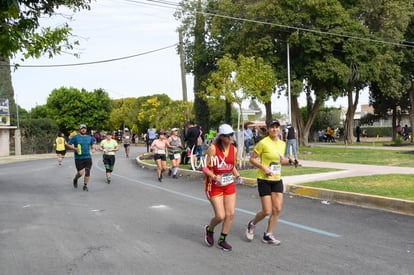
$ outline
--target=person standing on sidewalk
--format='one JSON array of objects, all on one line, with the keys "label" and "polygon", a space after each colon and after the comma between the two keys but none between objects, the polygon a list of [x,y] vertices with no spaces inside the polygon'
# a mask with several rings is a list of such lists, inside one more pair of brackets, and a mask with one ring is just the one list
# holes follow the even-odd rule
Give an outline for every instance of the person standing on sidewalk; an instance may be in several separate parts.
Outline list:
[{"label": "person standing on sidewalk", "polygon": [[115,157],[116,151],[120,150],[119,149],[118,144],[116,140],[112,139],[112,132],[108,131],[105,137],[105,139],[101,141],[99,149],[100,150],[104,152],[103,157],[103,161],[106,172],[106,177],[108,185],[109,184],[111,183],[111,174],[113,170],[115,162]]},{"label": "person standing on sidewalk", "polygon": [[241,178],[235,166],[237,158],[237,150],[233,144],[233,140],[234,132],[231,126],[227,124],[223,124],[219,128],[218,136],[215,142],[208,148],[206,160],[207,167],[202,168],[206,177],[205,186],[206,195],[214,210],[214,215],[209,224],[205,226],[205,242],[207,246],[213,246],[214,242],[214,230],[217,225],[222,223],[221,233],[217,245],[225,251],[232,251],[232,246],[225,240],[231,228],[235,211],[236,197],[235,178],[237,181]]},{"label": "person standing on sidewalk", "polygon": [[61,165],[66,153],[66,149],[65,145],[66,141],[64,137],[64,133],[60,132],[59,132],[55,141],[53,145],[55,147],[55,151],[57,155],[58,164],[59,166]]},{"label": "person standing on sidewalk", "polygon": [[250,154],[250,145],[254,144],[253,143],[253,133],[250,128],[245,125],[244,128],[244,141],[246,156],[249,156]]},{"label": "person standing on sidewalk", "polygon": [[271,119],[266,123],[267,127],[268,136],[264,138],[257,143],[250,157],[250,161],[254,166],[258,168],[257,177],[258,190],[261,201],[262,209],[256,213],[254,219],[249,222],[245,233],[247,240],[252,241],[254,237],[254,231],[257,224],[267,216],[269,216],[267,228],[263,235],[262,240],[263,243],[274,245],[279,245],[280,241],[273,236],[273,231],[275,227],[282,209],[283,199],[283,183],[281,177],[281,173],[282,165],[294,162],[290,159],[283,158],[286,148],[285,142],[279,139],[280,129],[280,125],[279,121],[275,119]]},{"label": "person standing on sidewalk", "polygon": [[296,167],[298,163],[297,158],[297,133],[296,129],[292,126],[290,122],[287,123],[287,127],[285,130],[285,139],[286,143],[285,158],[289,158],[290,154],[290,148],[292,148],[292,153],[294,157],[294,164]]},{"label": "person standing on sidewalk", "polygon": [[78,179],[84,175],[84,182],[83,191],[88,191],[88,187],[87,185],[89,181],[91,168],[92,168],[92,161],[91,152],[95,154],[95,139],[91,136],[87,134],[87,128],[85,124],[81,124],[79,128],[79,133],[72,137],[67,144],[70,149],[74,150],[74,156],[75,164],[77,172],[73,180],[73,187],[76,188],[78,187]]},{"label": "person standing on sidewalk", "polygon": [[156,131],[155,127],[152,127],[147,130],[147,152],[149,152],[149,150],[153,141],[156,139]]}]

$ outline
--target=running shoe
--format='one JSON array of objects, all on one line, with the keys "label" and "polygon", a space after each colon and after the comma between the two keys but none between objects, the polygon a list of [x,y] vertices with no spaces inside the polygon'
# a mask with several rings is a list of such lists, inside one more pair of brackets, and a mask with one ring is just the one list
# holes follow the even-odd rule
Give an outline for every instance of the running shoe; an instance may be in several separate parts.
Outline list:
[{"label": "running shoe", "polygon": [[87,185],[84,185],[83,187],[83,191],[88,191],[88,189]]},{"label": "running shoe", "polygon": [[73,179],[73,187],[76,188],[78,187],[77,180],[78,179]]},{"label": "running shoe", "polygon": [[214,242],[214,232],[212,232],[208,231],[208,229],[209,225],[206,225],[205,228],[205,239],[204,239],[207,246],[213,246]]},{"label": "running shoe", "polygon": [[250,241],[252,241],[254,238],[254,232],[256,225],[253,224],[253,220],[252,220],[248,223],[245,234],[247,239]]},{"label": "running shoe", "polygon": [[274,237],[272,233],[268,234],[264,233],[262,240],[263,243],[274,245],[280,245],[281,242]]},{"label": "running shoe", "polygon": [[107,183],[110,184],[111,182],[111,177],[107,177]]},{"label": "running shoe", "polygon": [[219,240],[218,243],[218,247],[224,250],[225,251],[230,252],[228,251],[232,251],[232,247],[228,242],[227,244],[226,240]]},{"label": "running shoe", "polygon": [[178,179],[177,175],[173,175],[172,178],[174,179]]},{"label": "running shoe", "polygon": [[168,176],[171,176],[172,175],[172,171],[169,167],[168,174]]}]

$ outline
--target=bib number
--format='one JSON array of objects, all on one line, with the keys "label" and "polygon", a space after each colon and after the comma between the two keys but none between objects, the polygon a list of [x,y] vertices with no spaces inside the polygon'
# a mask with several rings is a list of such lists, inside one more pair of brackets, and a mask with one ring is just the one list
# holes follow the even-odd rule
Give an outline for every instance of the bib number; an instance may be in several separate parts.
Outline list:
[{"label": "bib number", "polygon": [[181,156],[180,153],[175,153],[174,155],[174,159],[180,159]]},{"label": "bib number", "polygon": [[228,174],[224,174],[220,175],[222,176],[221,182],[217,182],[217,184],[221,186],[225,186],[230,184],[234,182],[233,177],[234,176],[230,173],[226,173]]},{"label": "bib number", "polygon": [[272,174],[276,175],[280,175],[281,173],[281,165],[279,164],[271,164],[270,167],[269,167],[272,173]]},{"label": "bib number", "polygon": [[157,150],[157,154],[165,154],[165,150],[162,149],[158,149],[160,150]]}]

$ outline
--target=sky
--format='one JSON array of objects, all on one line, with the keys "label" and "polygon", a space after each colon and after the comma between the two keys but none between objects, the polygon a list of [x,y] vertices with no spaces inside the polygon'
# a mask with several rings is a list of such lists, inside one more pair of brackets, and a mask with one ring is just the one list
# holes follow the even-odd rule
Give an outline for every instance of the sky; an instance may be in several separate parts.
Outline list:
[{"label": "sky", "polygon": [[[180,0],[171,0],[158,2],[142,0],[99,0],[92,4],[91,10],[86,10],[76,13],[63,12],[67,15],[73,15],[73,19],[69,23],[81,44],[76,47],[75,52],[80,53],[80,59],[68,54],[57,55],[51,59],[44,57],[37,59],[28,59],[21,63],[19,56],[11,60],[12,64],[16,62],[22,65],[16,71],[12,71],[12,80],[16,102],[23,108],[29,111],[33,107],[46,104],[47,98],[52,91],[61,87],[83,89],[90,91],[97,89],[104,89],[112,99],[143,96],[161,93],[166,93],[172,100],[182,100],[183,98],[179,56],[174,45],[178,43],[178,34],[175,29],[180,25],[173,15]],[[273,97],[272,102],[273,112],[287,113],[287,99]],[[187,73],[186,80],[188,101],[193,101],[193,76]],[[49,25],[55,26],[67,20],[59,16],[41,21],[43,26]],[[327,106],[346,106],[346,100],[335,101],[327,101]],[[35,67],[44,66],[78,64],[84,63],[97,63],[85,65],[48,67]],[[108,62],[99,62],[126,57],[136,55],[136,57]],[[360,103],[368,103],[367,99],[362,98]],[[242,105],[247,108],[248,103]]]}]

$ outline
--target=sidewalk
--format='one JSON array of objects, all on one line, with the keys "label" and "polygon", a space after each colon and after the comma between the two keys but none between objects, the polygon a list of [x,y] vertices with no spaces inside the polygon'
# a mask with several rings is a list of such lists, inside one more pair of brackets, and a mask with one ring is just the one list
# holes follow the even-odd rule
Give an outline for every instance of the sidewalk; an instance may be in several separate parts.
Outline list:
[{"label": "sidewalk", "polygon": [[0,157],[0,164],[4,164],[8,163],[26,161],[39,159],[56,158],[57,158],[55,153],[50,153],[48,154],[42,154],[24,155],[17,156],[11,155],[13,156]]}]

